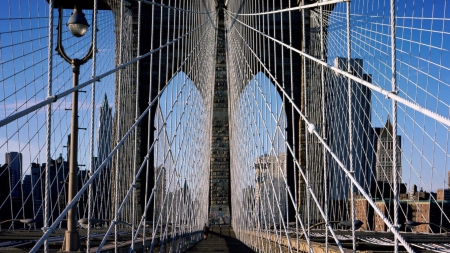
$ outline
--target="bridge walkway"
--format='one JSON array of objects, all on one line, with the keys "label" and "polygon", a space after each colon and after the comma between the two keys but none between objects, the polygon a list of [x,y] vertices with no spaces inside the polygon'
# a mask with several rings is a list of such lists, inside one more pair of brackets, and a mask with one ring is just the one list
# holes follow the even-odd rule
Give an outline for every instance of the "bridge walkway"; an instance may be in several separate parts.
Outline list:
[{"label": "bridge walkway", "polygon": [[188,250],[187,252],[200,252],[204,253],[213,252],[230,252],[249,253],[253,253],[254,251],[244,244],[237,239],[233,230],[231,226],[224,227],[212,226],[210,228],[210,232],[207,239],[201,241]]}]

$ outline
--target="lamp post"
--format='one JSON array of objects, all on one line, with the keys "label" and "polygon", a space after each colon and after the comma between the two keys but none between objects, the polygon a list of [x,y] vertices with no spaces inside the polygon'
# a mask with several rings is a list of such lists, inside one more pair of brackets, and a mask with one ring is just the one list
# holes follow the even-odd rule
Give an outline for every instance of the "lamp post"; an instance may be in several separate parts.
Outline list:
[{"label": "lamp post", "polygon": [[[328,224],[338,224],[343,227],[350,227],[351,229],[353,221],[349,220],[345,220],[343,221],[328,221]],[[359,220],[355,220],[354,223],[355,230],[358,230],[364,224],[363,222]],[[307,230],[307,232],[312,229],[319,226],[327,224],[326,222],[320,222],[310,226]],[[300,237],[304,236],[304,234],[303,232],[300,236]]]},{"label": "lamp post", "polygon": [[[72,95],[71,133],[70,141],[69,162],[68,202],[71,202],[78,190],[77,174],[78,172],[77,156],[78,138],[78,91],[74,91]],[[93,53],[92,42],[89,50],[85,56],[81,59],[71,59],[66,53],[62,45],[62,13],[63,7],[61,3],[59,6],[58,26],[57,28],[58,32],[57,45],[56,50],[61,57],[72,66],[73,78],[73,87],[78,87],[80,66],[87,62],[91,58]],[[63,252],[80,251],[80,245],[79,234],[77,228],[77,223],[75,219],[76,215],[76,206],[74,206],[68,211],[67,220],[67,226],[61,251]],[[81,9],[75,4],[73,3],[74,11],[67,24],[70,31],[76,38],[85,35],[89,26],[85,17]]]}]

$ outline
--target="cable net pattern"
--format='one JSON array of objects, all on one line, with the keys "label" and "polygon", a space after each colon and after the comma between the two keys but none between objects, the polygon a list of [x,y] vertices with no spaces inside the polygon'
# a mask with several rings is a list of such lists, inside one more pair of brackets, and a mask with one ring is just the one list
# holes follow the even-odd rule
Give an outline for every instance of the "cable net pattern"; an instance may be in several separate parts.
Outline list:
[{"label": "cable net pattern", "polygon": [[[211,83],[214,79],[215,23],[215,6],[211,3],[193,3],[189,1],[158,2],[99,1],[91,6],[80,5],[90,27],[82,38],[74,38],[65,25],[58,27],[59,16],[65,24],[73,11],[64,6],[59,13],[59,2],[40,2],[19,1],[8,4],[8,10],[1,18],[1,59],[2,113],[1,140],[2,163],[2,178],[5,188],[0,202],[2,229],[12,231],[44,228],[45,235],[34,233],[39,242],[26,248],[34,252],[42,246],[46,252],[54,247],[61,248],[62,234],[68,225],[68,211],[71,204],[81,240],[80,250],[95,251],[111,248],[119,248],[119,241],[128,238],[130,248],[151,250],[162,249],[182,250],[200,237],[200,231],[207,219],[208,197],[209,153],[210,145],[201,145],[211,138],[209,130],[211,110]],[[75,183],[77,189],[73,200],[69,200],[69,173],[71,121],[71,94],[78,93],[78,138]],[[60,45],[69,58],[81,59],[93,49],[88,61],[80,66],[79,85],[72,89],[71,65],[65,62],[55,51]],[[54,232],[58,236],[59,247],[49,245],[45,240],[54,240]]]},{"label": "cable net pattern", "polygon": [[[80,6],[89,24],[87,33],[77,39],[66,26],[74,8],[59,1],[20,1],[9,1],[0,16],[0,239],[4,232],[17,233],[27,229],[33,244],[9,241],[0,245],[1,250],[13,247],[35,252],[42,248],[46,252],[63,246],[64,232],[74,220],[81,239],[78,249],[89,252],[107,250],[183,251],[201,239],[202,227],[213,219],[219,225],[229,220],[239,240],[258,252],[286,251],[303,252],[319,250],[322,242],[329,251],[357,250],[374,245],[388,251],[429,250],[443,253],[449,250],[445,235],[450,227],[449,108],[449,22],[447,1],[426,1],[384,0],[368,2],[363,0],[277,1],[100,0]],[[213,138],[229,142],[230,178],[220,184],[210,178],[218,173],[212,161]],[[212,219],[210,206],[218,185],[229,187],[231,217]],[[229,136],[215,136],[214,109],[226,104]],[[220,78],[215,74],[226,70],[227,93],[216,90]],[[63,57],[87,61],[79,66],[79,78],[74,73],[77,60],[69,63]],[[76,158],[71,166],[71,149],[75,149]],[[77,144],[70,143],[74,133]]]},{"label": "cable net pattern", "polygon": [[[448,49],[443,42],[446,32],[446,2],[420,3],[409,4],[404,1],[353,2],[333,1],[279,1],[246,2],[228,1],[226,12],[228,35],[228,53],[229,89],[235,93],[230,99],[233,122],[230,135],[232,140],[231,184],[238,197],[232,200],[233,206],[246,206],[233,210],[233,227],[239,231],[240,239],[260,251],[282,250],[295,251],[316,250],[316,242],[325,242],[327,249],[341,251],[348,247],[357,250],[357,242],[368,242],[369,246],[379,239],[386,241],[386,233],[367,234],[361,231],[389,232],[393,236],[386,245],[392,251],[423,249],[419,244],[409,243],[409,233],[415,231],[438,235],[446,232],[449,225],[447,208],[448,176],[448,107],[441,93],[448,85],[444,79],[447,61],[442,57]],[[277,131],[282,141],[278,143],[273,131]],[[269,175],[270,180],[264,180],[264,172]]]}]

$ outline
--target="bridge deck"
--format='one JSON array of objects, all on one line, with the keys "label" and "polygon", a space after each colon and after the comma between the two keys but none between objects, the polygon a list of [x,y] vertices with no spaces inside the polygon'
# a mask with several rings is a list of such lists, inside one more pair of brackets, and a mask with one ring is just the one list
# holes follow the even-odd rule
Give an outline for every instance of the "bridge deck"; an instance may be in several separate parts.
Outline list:
[{"label": "bridge deck", "polygon": [[254,251],[241,242],[236,238],[234,233],[232,227],[211,227],[209,235],[207,239],[201,241],[195,245],[189,250],[186,252],[201,252],[205,253],[210,252],[231,252],[250,253]]}]

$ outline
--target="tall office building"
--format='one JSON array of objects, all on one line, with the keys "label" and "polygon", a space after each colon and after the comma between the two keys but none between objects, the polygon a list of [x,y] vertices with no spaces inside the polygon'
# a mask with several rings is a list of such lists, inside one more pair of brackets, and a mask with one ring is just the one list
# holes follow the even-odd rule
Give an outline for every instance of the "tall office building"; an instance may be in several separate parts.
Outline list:
[{"label": "tall office building", "polygon": [[[371,145],[372,134],[371,119],[371,90],[358,82],[350,81],[350,87],[347,79],[331,70],[325,69],[323,83],[320,67],[311,69],[313,79],[309,80],[305,88],[305,112],[310,122],[316,125],[318,131],[324,138],[326,142],[337,157],[349,171],[352,166],[356,180],[367,190],[371,187],[368,174],[371,170],[374,158],[373,145]],[[330,219],[338,220],[347,219],[346,215],[347,203],[351,189],[349,180],[340,166],[332,156],[324,150],[322,143],[315,137],[307,134],[305,138],[305,148],[301,158],[306,175],[313,192],[320,193],[327,192],[327,201],[324,193],[316,196],[320,205],[324,206],[325,202],[329,203],[328,214]],[[299,208],[302,216],[314,223],[322,221],[323,217],[315,204],[307,205],[308,193],[304,179],[300,177],[299,192]],[[366,81],[371,82],[371,75],[364,73],[363,59],[351,59],[350,64],[352,74]],[[334,59],[334,67],[344,70],[348,68],[348,59],[338,57]]]},{"label": "tall office building", "polygon": [[[392,183],[394,182],[394,177],[393,156],[393,137],[392,133],[393,127],[388,116],[385,126],[381,129],[380,134],[378,137],[376,152],[376,177],[377,181],[380,181]],[[401,173],[401,136],[397,135],[396,137],[397,143],[397,156],[396,160],[397,164],[397,177],[399,184],[401,181],[400,177]]]},{"label": "tall office building", "polygon": [[[254,166],[255,166],[255,206],[260,220],[262,224],[271,224],[275,218],[275,223],[282,224],[282,219],[286,221],[287,201],[287,194],[283,177],[286,175],[286,154],[282,153],[277,156],[264,155],[256,158]],[[274,217],[271,216],[273,212]]]},{"label": "tall office building", "polygon": [[11,196],[14,198],[18,198],[20,193],[21,184],[22,166],[22,154],[17,152],[10,152],[5,154],[5,161],[8,165],[9,171],[10,169],[11,185]]},{"label": "tall office building", "polygon": [[38,200],[42,200],[42,192],[43,188],[42,186],[44,182],[41,179],[45,177],[41,177],[41,172],[42,172],[39,164],[37,163],[32,163],[31,166],[31,180],[32,192],[34,201]]},{"label": "tall office building", "polygon": [[[348,79],[338,75],[332,74],[333,76],[329,79],[325,110],[326,114],[326,135],[328,144],[344,164],[350,171],[350,161],[356,179],[363,187],[368,191],[370,184],[369,174],[374,156],[373,147],[370,142],[372,138],[371,115],[371,90],[367,87],[352,80],[350,91],[348,89]],[[336,200],[348,198],[350,191],[350,183],[343,171],[330,155],[328,155],[326,165],[329,171],[330,191],[330,199]],[[350,63],[352,74],[366,81],[371,82],[371,76],[363,72],[363,59],[351,59]],[[334,59],[334,66],[343,70],[347,69],[348,59],[339,57]],[[351,96],[351,100],[349,103],[349,91]],[[349,116],[349,106],[351,113]],[[350,133],[352,138],[350,143]]]}]

